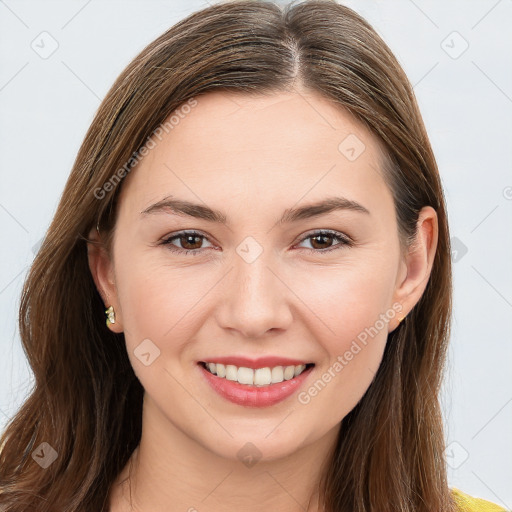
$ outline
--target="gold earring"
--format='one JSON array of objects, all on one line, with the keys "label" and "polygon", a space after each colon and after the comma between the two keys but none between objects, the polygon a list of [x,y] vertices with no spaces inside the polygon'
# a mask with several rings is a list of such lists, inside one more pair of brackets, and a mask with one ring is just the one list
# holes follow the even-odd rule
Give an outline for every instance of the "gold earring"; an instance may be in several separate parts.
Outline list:
[{"label": "gold earring", "polygon": [[107,309],[105,311],[106,316],[107,315],[106,324],[109,328],[111,324],[115,324],[115,314],[113,306],[112,305]]},{"label": "gold earring", "polygon": [[400,325],[400,323],[404,320],[407,315],[401,318],[398,318],[398,325]]}]

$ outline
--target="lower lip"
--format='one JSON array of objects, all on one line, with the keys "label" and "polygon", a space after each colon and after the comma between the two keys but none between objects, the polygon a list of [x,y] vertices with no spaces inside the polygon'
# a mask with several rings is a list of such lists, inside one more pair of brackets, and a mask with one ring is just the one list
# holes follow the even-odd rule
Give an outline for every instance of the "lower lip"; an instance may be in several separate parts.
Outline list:
[{"label": "lower lip", "polygon": [[222,397],[238,405],[253,407],[267,407],[283,401],[294,393],[309,376],[313,367],[308,368],[298,376],[286,381],[266,386],[252,386],[243,384],[213,375],[200,364],[199,368],[210,386]]}]

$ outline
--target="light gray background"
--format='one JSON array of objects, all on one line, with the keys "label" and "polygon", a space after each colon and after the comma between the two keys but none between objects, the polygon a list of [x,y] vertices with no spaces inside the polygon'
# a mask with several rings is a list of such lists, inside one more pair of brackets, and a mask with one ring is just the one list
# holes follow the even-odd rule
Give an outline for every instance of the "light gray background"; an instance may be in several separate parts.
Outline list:
[{"label": "light gray background", "polygon": [[[436,155],[446,193],[454,251],[454,322],[447,377],[443,392],[450,484],[512,509],[512,343],[512,175],[511,171],[512,99],[512,0],[450,1],[342,1],[363,15],[379,32],[397,56],[413,84]],[[204,1],[46,1],[0,0],[0,227],[1,231],[0,290],[0,429],[22,404],[33,380],[19,340],[16,319],[22,282],[40,241],[49,224],[78,149],[99,103],[118,74],[145,45],[186,15],[207,5]],[[40,55],[57,43],[58,47],[51,56]]]}]

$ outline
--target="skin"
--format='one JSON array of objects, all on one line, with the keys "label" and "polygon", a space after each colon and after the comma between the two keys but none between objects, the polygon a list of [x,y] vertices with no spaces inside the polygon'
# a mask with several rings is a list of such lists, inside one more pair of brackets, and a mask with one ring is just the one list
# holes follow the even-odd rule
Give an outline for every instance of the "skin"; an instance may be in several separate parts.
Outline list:
[{"label": "skin", "polygon": [[[341,422],[366,392],[379,366],[388,335],[419,300],[428,282],[437,243],[437,216],[430,206],[420,212],[417,241],[405,254],[401,254],[392,195],[380,172],[381,147],[375,136],[343,110],[317,94],[305,91],[253,97],[214,91],[198,98],[198,104],[149,153],[123,182],[111,256],[89,244],[90,270],[107,307],[113,304],[117,319],[111,330],[125,333],[128,354],[137,377],[145,388],[142,441],[132,456],[131,494],[134,511],[200,510],[221,511],[228,505],[249,512],[268,509],[290,512],[319,509],[314,491],[322,465],[333,446]],[[316,363],[312,373],[299,391],[307,389],[343,355],[361,332],[394,306],[402,307],[307,405],[299,402],[296,394],[271,407],[256,409],[230,403],[211,390],[199,373],[197,362],[216,355],[285,356]],[[335,194],[361,203],[370,213],[342,210],[284,225],[276,223],[286,209],[315,202]],[[228,219],[226,225],[164,212],[141,216],[142,210],[170,195],[223,211]],[[130,511],[127,464],[112,488],[111,511]],[[198,230],[205,238],[173,240],[173,247],[196,250],[198,255],[174,253],[158,242],[182,230]],[[337,148],[348,134],[355,134],[366,146],[362,154],[352,162]],[[160,356],[146,367],[133,353],[143,339],[149,339],[160,349]],[[264,251],[250,264],[235,251],[248,235],[254,238]],[[261,458],[253,467],[245,467],[236,454],[249,441],[261,452]],[[343,246],[337,238],[305,239],[315,230],[336,230],[355,240],[353,247]],[[98,239],[95,229],[89,235]]]}]

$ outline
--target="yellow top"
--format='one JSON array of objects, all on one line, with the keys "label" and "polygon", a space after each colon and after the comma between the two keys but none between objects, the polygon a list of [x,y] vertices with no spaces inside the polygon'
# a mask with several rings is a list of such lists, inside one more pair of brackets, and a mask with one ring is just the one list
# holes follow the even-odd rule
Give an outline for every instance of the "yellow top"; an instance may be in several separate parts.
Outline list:
[{"label": "yellow top", "polygon": [[463,492],[456,488],[452,488],[452,493],[458,505],[458,512],[507,512],[506,509],[492,502],[479,498],[473,497]]}]

